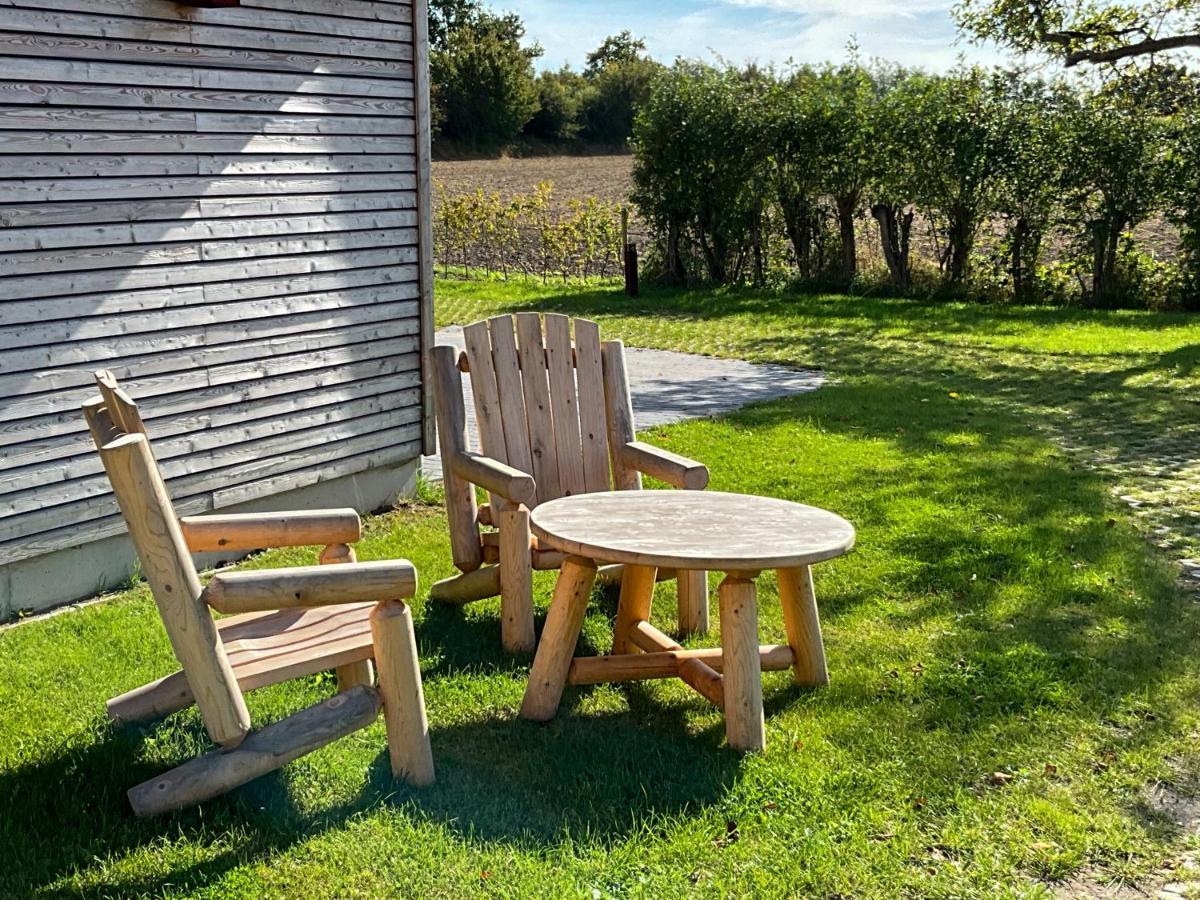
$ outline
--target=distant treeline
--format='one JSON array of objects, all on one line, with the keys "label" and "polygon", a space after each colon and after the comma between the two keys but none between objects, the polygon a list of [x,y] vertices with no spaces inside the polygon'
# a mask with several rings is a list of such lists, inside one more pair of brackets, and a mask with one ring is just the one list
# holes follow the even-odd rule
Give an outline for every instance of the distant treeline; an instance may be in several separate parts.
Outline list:
[{"label": "distant treeline", "polygon": [[[1161,64],[1093,85],[1033,77],[1017,72],[965,67],[941,76],[884,65],[805,67],[783,73],[680,62],[659,77],[635,121],[634,201],[654,231],[658,266],[669,279],[718,283],[804,278],[843,286],[887,284],[896,291],[1092,305],[1200,308],[1200,92],[1187,71]],[[1182,242],[1171,260],[1157,256],[1162,246],[1143,246],[1133,237],[1134,228],[1151,220],[1170,222]],[[876,245],[877,271],[861,271],[859,243],[867,234]]]},{"label": "distant treeline", "polygon": [[524,141],[566,150],[579,145],[624,145],[631,136],[635,109],[648,98],[650,84],[663,67],[647,57],[645,44],[627,31],[605,39],[589,57],[582,73],[565,66],[559,71],[535,73],[533,62],[543,54],[539,45],[524,46],[525,27],[517,15],[493,13],[476,0],[430,0],[431,71],[435,140],[467,150],[494,152]]}]

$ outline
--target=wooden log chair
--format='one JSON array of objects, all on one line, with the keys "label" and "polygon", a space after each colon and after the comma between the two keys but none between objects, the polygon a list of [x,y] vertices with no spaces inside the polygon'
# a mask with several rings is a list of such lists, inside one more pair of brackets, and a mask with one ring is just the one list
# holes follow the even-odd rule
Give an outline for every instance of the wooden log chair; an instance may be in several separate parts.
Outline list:
[{"label": "wooden log chair", "polygon": [[[464,327],[465,353],[448,346],[436,346],[431,353],[438,431],[454,564],[461,574],[434,584],[430,595],[439,602],[461,605],[501,595],[502,645],[510,652],[532,652],[535,641],[531,572],[561,568],[564,554],[540,547],[530,531],[529,514],[537,503],[581,493],[641,489],[643,473],[681,489],[703,490],[708,484],[708,469],[700,463],[636,440],[622,341],[601,341],[597,323],[553,313],[533,313],[498,316]],[[686,635],[709,630],[707,579],[704,571],[663,571],[658,578],[678,580],[679,630]],[[469,450],[462,374],[470,375],[482,453]],[[620,583],[621,566],[603,566],[598,576],[602,583]],[[489,503],[477,504],[476,485],[489,493]]]},{"label": "wooden log chair", "polygon": [[[181,670],[107,702],[108,715],[115,722],[144,722],[196,705],[217,750],[131,789],[127,794],[136,815],[154,815],[210,800],[374,722],[383,709],[393,774],[417,786],[432,783],[434,774],[412,619],[404,600],[416,592],[416,571],[407,560],[358,563],[349,544],[360,538],[360,522],[354,509],[177,518],[136,406],[109,372],[96,373],[101,396],[85,403],[83,409]],[[331,699],[253,732],[243,692],[336,668],[339,693]],[[202,590],[191,552],[250,551],[268,547],[325,544],[318,567],[219,573]],[[231,616],[215,621],[210,609]],[[371,660],[378,668],[377,688]]]}]

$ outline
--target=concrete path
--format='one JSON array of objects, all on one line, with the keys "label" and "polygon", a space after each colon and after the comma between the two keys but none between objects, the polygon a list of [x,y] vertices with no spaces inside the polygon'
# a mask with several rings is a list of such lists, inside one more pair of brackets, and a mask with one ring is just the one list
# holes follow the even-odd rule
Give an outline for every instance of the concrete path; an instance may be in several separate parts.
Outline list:
[{"label": "concrete path", "polygon": [[[825,383],[824,374],[776,365],[763,365],[668,351],[627,348],[627,373],[633,398],[636,427],[641,430],[694,418],[700,418],[731,411],[747,404],[816,390]],[[464,348],[462,327],[453,326],[437,332],[436,343]],[[478,433],[468,379],[464,379],[467,393],[468,431],[474,446],[478,448]],[[422,459],[422,472],[430,480],[441,480],[441,460],[435,456]]]}]

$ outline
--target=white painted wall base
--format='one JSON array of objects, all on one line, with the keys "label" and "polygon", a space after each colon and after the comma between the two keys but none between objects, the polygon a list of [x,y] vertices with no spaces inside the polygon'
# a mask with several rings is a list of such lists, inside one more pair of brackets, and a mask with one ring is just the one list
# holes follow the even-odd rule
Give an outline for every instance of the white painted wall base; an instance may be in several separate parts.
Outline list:
[{"label": "white painted wall base", "polygon": [[[0,567],[0,623],[15,618],[21,613],[40,612],[56,606],[88,598],[126,583],[135,570],[136,558],[128,538],[121,535]],[[297,510],[352,507],[361,512],[369,512],[393,505],[397,499],[411,497],[415,491],[418,461],[414,460],[395,467],[383,467],[326,481],[222,510],[222,513]],[[215,554],[200,554],[195,557],[199,568],[209,568],[220,562],[230,562],[232,557]]]}]

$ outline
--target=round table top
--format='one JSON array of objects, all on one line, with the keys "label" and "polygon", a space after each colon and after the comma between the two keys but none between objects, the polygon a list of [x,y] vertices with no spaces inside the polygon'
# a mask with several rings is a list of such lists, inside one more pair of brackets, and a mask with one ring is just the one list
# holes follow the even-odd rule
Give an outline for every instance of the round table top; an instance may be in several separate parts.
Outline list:
[{"label": "round table top", "polygon": [[606,563],[621,563],[656,567],[729,571],[755,571],[810,565],[842,555],[855,544],[855,528],[842,517],[817,508],[774,498],[709,491],[655,490],[580,494],[543,503],[531,512],[531,527],[541,546]]}]

